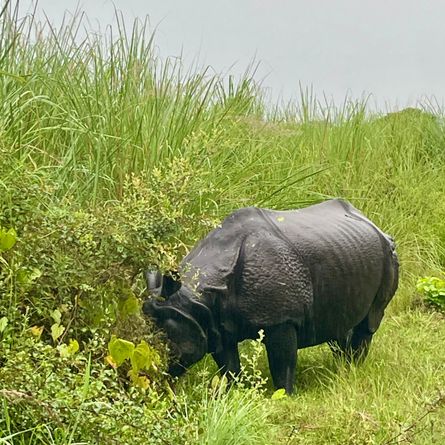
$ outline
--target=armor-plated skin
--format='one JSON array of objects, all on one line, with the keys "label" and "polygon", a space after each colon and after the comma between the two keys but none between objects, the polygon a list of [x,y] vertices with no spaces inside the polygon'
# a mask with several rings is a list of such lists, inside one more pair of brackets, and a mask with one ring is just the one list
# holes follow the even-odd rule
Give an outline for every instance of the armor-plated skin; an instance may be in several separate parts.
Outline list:
[{"label": "armor-plated skin", "polygon": [[336,353],[343,353],[348,358],[365,358],[373,334],[379,326],[386,307],[397,289],[398,277],[398,263],[393,241],[349,203],[341,200],[331,200],[299,210],[275,211],[251,207],[238,210],[226,218],[221,226],[212,231],[185,257],[180,266],[182,284],[165,277],[161,286],[160,275],[147,274],[148,288],[167,299],[161,303],[149,298],[144,305],[144,312],[154,317],[160,327],[165,330],[178,351],[179,362],[170,369],[175,374],[197,361],[207,352],[211,352],[222,372],[238,373],[240,368],[237,343],[247,338],[257,338],[259,329],[263,329],[272,377],[277,388],[285,388],[288,393],[292,392],[294,382],[297,349],[329,341]]}]

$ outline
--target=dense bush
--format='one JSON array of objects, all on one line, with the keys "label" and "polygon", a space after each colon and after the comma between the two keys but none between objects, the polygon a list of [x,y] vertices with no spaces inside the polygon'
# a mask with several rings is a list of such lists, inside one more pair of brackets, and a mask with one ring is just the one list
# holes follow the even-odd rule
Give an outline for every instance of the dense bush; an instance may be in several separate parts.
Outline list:
[{"label": "dense bush", "polygon": [[[163,170],[154,169],[149,176],[142,177],[130,176],[125,180],[122,200],[103,203],[91,210],[79,208],[68,196],[54,201],[52,194],[51,176],[36,172],[28,179],[26,168],[16,171],[16,176],[7,178],[8,192],[1,195],[0,204],[2,209],[0,225],[14,228],[17,233],[17,243],[14,248],[3,254],[8,264],[8,273],[4,269],[2,292],[10,291],[14,296],[14,311],[26,312],[31,323],[48,325],[51,320],[51,312],[57,309],[62,313],[63,322],[70,325],[71,332],[86,326],[90,328],[107,327],[115,320],[116,302],[132,295],[142,296],[144,287],[140,279],[140,272],[149,267],[172,268],[177,262],[177,258],[185,253],[186,243],[191,241],[198,226],[208,227],[214,224],[210,218],[193,214],[189,207],[198,192],[195,183],[190,183],[190,178],[195,172],[184,160],[175,160]],[[2,297],[2,304],[8,303],[10,307],[2,309],[10,311],[12,302]],[[200,187],[199,192],[201,200],[205,191]]]},{"label": "dense bush", "polygon": [[96,333],[82,343],[79,352],[70,341],[66,347],[51,345],[41,337],[42,331],[36,327],[28,328],[28,321],[24,315],[21,323],[22,333],[10,329],[3,331],[0,353],[1,362],[0,375],[3,420],[0,421],[0,437],[5,438],[12,434],[32,444],[48,443],[48,436],[55,443],[125,444],[203,444],[248,443],[252,440],[259,444],[268,444],[272,428],[268,420],[268,401],[263,397],[264,380],[258,372],[257,355],[249,361],[251,376],[236,387],[228,388],[225,380],[214,379],[210,387],[211,374],[205,369],[195,376],[190,388],[187,384],[179,386],[174,392],[160,373],[145,375],[147,385],[132,385],[126,375],[113,367],[104,355],[107,348],[105,337]]},{"label": "dense bush", "polygon": [[180,388],[174,395],[167,385],[154,380],[143,390],[138,387],[128,387],[115,370],[100,360],[93,360],[99,350],[103,350],[105,346],[103,337],[94,336],[80,351],[68,356],[61,356],[59,350],[43,342],[29,330],[26,335],[15,339],[14,348],[3,347],[2,354],[3,365],[1,369],[2,388],[0,394],[3,400],[4,421],[0,423],[0,432],[5,433],[6,425],[10,431],[30,431],[36,441],[39,437],[43,444],[48,430],[63,444],[75,439],[87,443],[182,444],[224,444],[226,439],[237,437],[241,444],[253,438],[257,444],[267,444],[267,404],[257,389],[227,388],[223,381],[212,388],[207,385],[211,377],[206,373],[195,379],[193,392]]},{"label": "dense bush", "polygon": [[[171,268],[185,251],[187,242],[199,225],[206,227],[213,225],[212,219],[195,215],[187,208],[198,192],[190,180],[195,171],[185,160],[176,159],[161,169],[154,169],[149,176],[129,176],[125,181],[122,198],[90,209],[79,208],[69,197],[55,198],[53,193],[56,186],[48,172],[33,169],[24,162],[16,161],[9,150],[3,149],[0,164],[3,182],[3,192],[0,196],[2,238],[0,286],[0,385],[9,427],[13,431],[25,430],[47,424],[57,431],[87,440],[105,443],[127,443],[136,436],[134,443],[156,443],[156,428],[164,437],[184,434],[181,428],[170,431],[162,423],[169,424],[176,415],[172,397],[161,374],[163,365],[159,362],[156,376],[149,375],[149,386],[144,390],[128,387],[127,376],[105,361],[108,341],[112,332],[131,341],[146,341],[162,351],[162,344],[148,322],[139,315],[139,302],[145,291],[140,272],[148,267]],[[15,244],[2,242],[13,233]],[[200,186],[199,194],[201,201],[206,191]],[[175,438],[173,442],[187,443],[183,438]]]}]

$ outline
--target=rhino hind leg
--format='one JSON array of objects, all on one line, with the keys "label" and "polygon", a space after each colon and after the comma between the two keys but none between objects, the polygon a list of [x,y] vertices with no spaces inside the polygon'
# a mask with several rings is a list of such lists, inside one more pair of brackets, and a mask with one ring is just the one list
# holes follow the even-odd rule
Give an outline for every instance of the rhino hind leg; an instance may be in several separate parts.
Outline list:
[{"label": "rhino hind leg", "polygon": [[269,367],[275,388],[278,389],[284,388],[287,394],[292,394],[295,379],[297,356],[297,332],[295,326],[287,323],[265,329],[265,337],[264,341],[266,348],[269,363]]},{"label": "rhino hind leg", "polygon": [[367,356],[372,339],[373,334],[368,327],[369,326],[368,317],[365,318],[365,319],[352,329],[346,333],[343,337],[330,342],[329,345],[335,357],[343,359],[350,363],[352,362],[357,363],[361,363]]}]

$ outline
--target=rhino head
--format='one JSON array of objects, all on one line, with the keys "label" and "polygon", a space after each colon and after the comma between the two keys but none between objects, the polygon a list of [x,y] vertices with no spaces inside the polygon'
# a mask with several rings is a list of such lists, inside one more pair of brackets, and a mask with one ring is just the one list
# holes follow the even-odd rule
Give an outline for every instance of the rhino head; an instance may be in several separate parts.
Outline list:
[{"label": "rhino head", "polygon": [[169,374],[173,376],[180,376],[189,367],[200,360],[208,352],[218,352],[222,349],[220,335],[217,329],[210,309],[185,285],[181,283],[177,274],[163,276],[158,272],[146,272],[146,279],[148,290],[154,297],[150,297],[143,303],[143,313],[149,316],[155,321],[156,325],[166,333],[172,347],[173,359],[169,366]]}]

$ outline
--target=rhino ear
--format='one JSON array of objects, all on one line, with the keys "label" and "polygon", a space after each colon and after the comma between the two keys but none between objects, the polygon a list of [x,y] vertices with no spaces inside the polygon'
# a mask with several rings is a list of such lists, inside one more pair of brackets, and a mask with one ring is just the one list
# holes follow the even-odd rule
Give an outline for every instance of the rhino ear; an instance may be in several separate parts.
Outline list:
[{"label": "rhino ear", "polygon": [[160,296],[167,298],[172,295],[179,290],[182,284],[179,275],[177,271],[172,271],[168,274],[162,276],[162,284],[160,292]]}]

